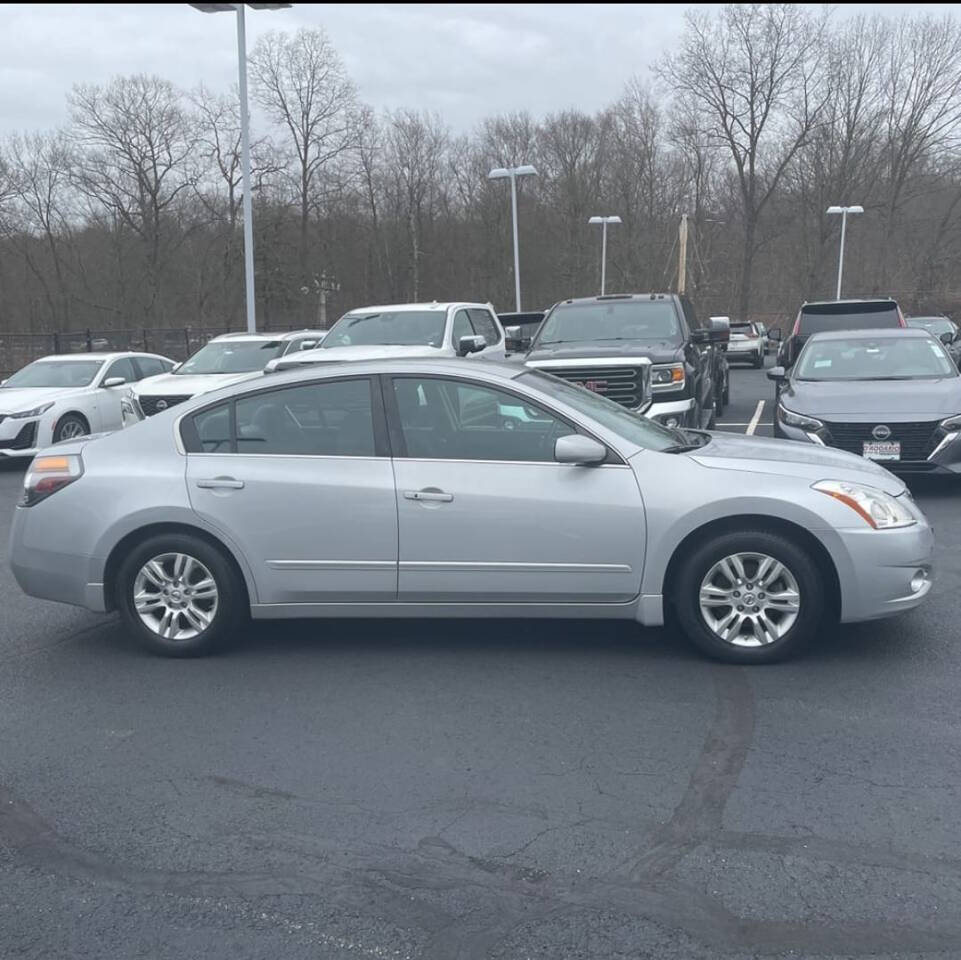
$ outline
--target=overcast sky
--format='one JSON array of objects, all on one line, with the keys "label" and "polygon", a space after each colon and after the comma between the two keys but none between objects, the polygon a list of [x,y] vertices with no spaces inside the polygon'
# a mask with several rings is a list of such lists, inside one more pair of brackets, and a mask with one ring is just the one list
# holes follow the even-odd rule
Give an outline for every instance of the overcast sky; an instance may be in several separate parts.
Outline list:
[{"label": "overcast sky", "polygon": [[[247,11],[249,48],[263,31],[323,25],[343,59],[364,100],[377,108],[404,106],[438,111],[457,131],[466,131],[486,115],[524,108],[538,115],[572,106],[589,112],[612,101],[633,74],[648,78],[650,65],[680,36],[684,6],[651,4],[299,4],[279,12]],[[141,72],[161,74],[185,89],[202,82],[214,89],[226,89],[236,80],[236,44],[233,14],[203,15],[183,3],[163,4],[7,4],[0,10],[0,133],[52,127],[66,120],[65,96],[74,82],[103,82],[117,74]],[[960,4],[886,5],[888,10],[961,10]],[[877,9],[869,4],[841,4],[841,16],[853,9]]]}]

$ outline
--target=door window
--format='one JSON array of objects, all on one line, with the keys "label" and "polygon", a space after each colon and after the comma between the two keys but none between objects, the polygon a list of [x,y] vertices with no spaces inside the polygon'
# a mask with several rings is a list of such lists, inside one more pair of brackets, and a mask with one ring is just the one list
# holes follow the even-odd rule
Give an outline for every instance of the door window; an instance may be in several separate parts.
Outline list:
[{"label": "door window", "polygon": [[139,368],[141,377],[149,377],[161,374],[169,370],[170,365],[165,363],[158,358],[144,356],[136,358],[136,363]]},{"label": "door window", "polygon": [[467,336],[471,336],[475,335],[475,330],[473,326],[466,310],[458,310],[455,314],[452,326],[452,345],[457,350],[461,338]]},{"label": "door window", "polygon": [[138,373],[130,358],[123,358],[115,361],[108,368],[103,379],[105,380],[116,377],[123,377],[126,383],[137,382],[140,378]]},{"label": "door window", "polygon": [[409,458],[503,461],[553,462],[554,444],[559,437],[577,432],[572,426],[550,413],[513,394],[471,382],[440,378],[398,377],[392,380],[401,428]]},{"label": "door window", "polygon": [[499,342],[500,336],[493,319],[488,311],[483,309],[471,309],[469,312],[472,324],[477,333],[483,336],[488,347]]},{"label": "door window", "polygon": [[243,454],[355,457],[375,455],[375,446],[370,379],[356,379],[320,382],[254,393],[200,412],[186,421],[183,435],[185,447],[190,452],[233,452]]}]

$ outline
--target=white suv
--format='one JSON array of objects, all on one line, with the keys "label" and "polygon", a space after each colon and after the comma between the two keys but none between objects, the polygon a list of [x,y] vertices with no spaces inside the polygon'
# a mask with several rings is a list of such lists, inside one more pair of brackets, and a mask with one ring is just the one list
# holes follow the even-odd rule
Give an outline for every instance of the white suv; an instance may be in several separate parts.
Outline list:
[{"label": "white suv", "polygon": [[288,368],[304,363],[362,360],[387,357],[470,357],[502,359],[506,356],[504,330],[491,303],[470,302],[399,304],[364,307],[351,310],[336,322],[317,349],[307,351],[295,357],[287,356],[270,364],[269,370]]},{"label": "white suv", "polygon": [[325,336],[325,330],[300,330],[287,333],[230,333],[215,337],[170,373],[144,380],[135,386],[134,393],[144,416],[150,416],[186,400],[193,396],[260,375],[268,361],[300,351],[313,349],[321,343]]}]

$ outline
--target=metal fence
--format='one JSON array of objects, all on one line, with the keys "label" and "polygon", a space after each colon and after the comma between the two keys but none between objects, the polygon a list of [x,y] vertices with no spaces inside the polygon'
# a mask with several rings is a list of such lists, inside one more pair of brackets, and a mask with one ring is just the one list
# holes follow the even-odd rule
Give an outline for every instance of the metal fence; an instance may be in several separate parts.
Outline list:
[{"label": "metal fence", "polygon": [[[6,377],[37,358],[54,354],[119,351],[141,351],[159,354],[178,361],[185,359],[214,337],[238,330],[225,327],[144,328],[119,330],[91,330],[44,333],[0,333],[0,376]],[[300,328],[292,325],[268,327],[257,332],[284,332]]]}]

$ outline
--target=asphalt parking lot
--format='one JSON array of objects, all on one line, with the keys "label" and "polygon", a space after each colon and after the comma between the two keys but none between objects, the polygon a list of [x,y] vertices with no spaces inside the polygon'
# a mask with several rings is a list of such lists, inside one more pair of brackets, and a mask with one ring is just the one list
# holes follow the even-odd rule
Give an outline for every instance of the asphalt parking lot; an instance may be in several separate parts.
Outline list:
[{"label": "asphalt parking lot", "polygon": [[[73,958],[502,958],[576,958],[957,957],[961,955],[961,645],[957,624],[961,576],[961,485],[928,481],[912,487],[938,534],[937,581],[928,604],[900,619],[830,632],[803,660],[773,667],[739,668],[704,662],[667,630],[645,631],[618,624],[345,622],[256,624],[226,656],[196,661],[155,660],[128,646],[115,620],[22,597],[4,563],[0,575],[0,957]],[[770,435],[773,390],[761,371],[736,368],[723,429]],[[5,540],[23,469],[0,465],[0,536]]]}]

